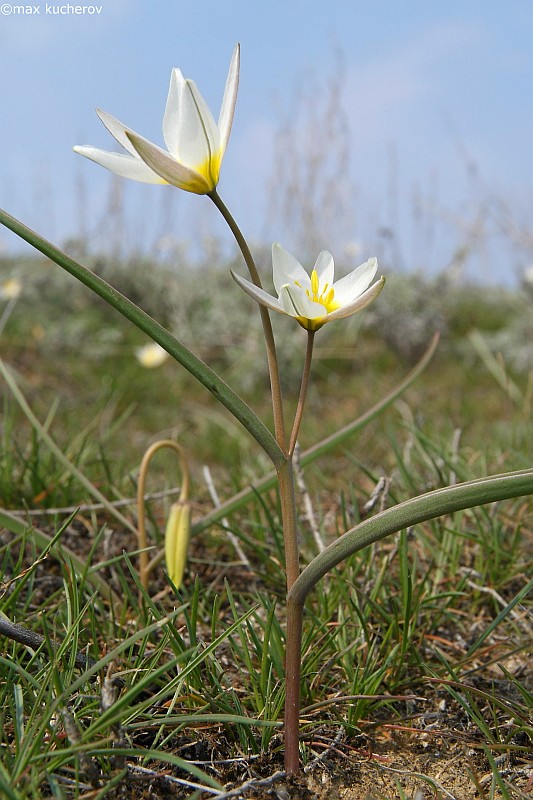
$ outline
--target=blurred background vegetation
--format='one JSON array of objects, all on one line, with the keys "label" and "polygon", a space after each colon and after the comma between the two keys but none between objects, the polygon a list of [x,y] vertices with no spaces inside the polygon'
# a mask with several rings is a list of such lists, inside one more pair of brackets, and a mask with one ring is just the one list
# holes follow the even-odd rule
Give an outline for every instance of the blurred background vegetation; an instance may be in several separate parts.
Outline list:
[{"label": "blurred background vegetation", "polygon": [[[353,447],[370,468],[387,472],[390,468],[387,426],[394,418],[396,434],[404,428],[405,440],[412,421],[435,436],[449,438],[460,428],[462,444],[482,453],[489,460],[510,446],[527,456],[533,369],[533,283],[514,290],[466,284],[444,273],[432,279],[419,274],[389,275],[384,291],[372,307],[351,319],[326,326],[318,334],[308,405],[300,437],[304,449],[361,414],[397,384],[419,358],[436,330],[442,332],[438,352],[423,376],[382,420],[367,427]],[[55,265],[31,256],[1,261],[2,275],[20,280],[21,292],[2,333],[2,358],[13,368],[26,399],[60,446],[84,452],[92,478],[102,481],[102,458],[114,463],[113,475],[122,474],[126,483],[148,445],[159,436],[178,436],[198,468],[209,463],[223,492],[263,473],[269,467],[243,429],[192,378],[169,359],[153,369],[142,367],[135,351],[147,342],[144,336]],[[101,255],[84,261],[166,326],[216,370],[267,420],[271,418],[268,380],[257,307],[230,279],[229,268],[245,273],[237,256],[226,263],[156,265],[134,255],[123,262]],[[291,320],[276,315],[274,322],[288,407],[295,407],[306,336]],[[4,437],[10,465],[13,452],[25,451],[29,429],[4,388]],[[44,502],[61,505],[61,489],[31,484],[24,490],[24,502],[33,503],[40,491],[53,491]],[[260,251],[260,269],[270,282],[269,252]],[[20,505],[21,499],[3,497],[6,504]],[[337,456],[335,478],[343,476]]]}]

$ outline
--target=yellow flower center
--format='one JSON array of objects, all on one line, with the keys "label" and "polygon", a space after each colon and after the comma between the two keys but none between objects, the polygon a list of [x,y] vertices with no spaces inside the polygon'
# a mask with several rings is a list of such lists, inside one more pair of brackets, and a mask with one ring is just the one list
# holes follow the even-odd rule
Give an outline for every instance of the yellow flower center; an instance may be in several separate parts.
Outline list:
[{"label": "yellow flower center", "polygon": [[320,304],[326,308],[327,313],[330,313],[340,307],[339,305],[334,299],[334,288],[327,283],[322,287],[320,287],[319,277],[316,270],[314,268],[311,274],[311,290],[306,290],[306,293],[309,299]]},{"label": "yellow flower center", "polygon": [[[317,272],[314,268],[310,276],[311,288],[306,290],[306,294],[309,300],[318,303],[325,309],[325,313],[319,315],[313,318],[309,318],[300,316],[294,316],[300,325],[309,331],[315,331],[322,327],[327,320],[327,315],[340,307],[339,303],[335,301],[334,294],[334,288],[327,283],[321,287],[319,277]],[[299,282],[295,280],[295,285],[301,289],[303,288]]]},{"label": "yellow flower center", "polygon": [[221,162],[222,161],[220,152],[210,155],[210,156],[200,164],[194,167],[194,170],[204,178],[208,184],[210,192],[217,186],[220,174]]}]

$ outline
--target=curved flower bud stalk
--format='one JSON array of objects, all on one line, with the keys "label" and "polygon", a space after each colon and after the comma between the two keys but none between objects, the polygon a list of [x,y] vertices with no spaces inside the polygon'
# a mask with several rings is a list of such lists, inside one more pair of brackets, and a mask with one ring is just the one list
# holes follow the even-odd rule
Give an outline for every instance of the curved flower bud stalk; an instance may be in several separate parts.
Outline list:
[{"label": "curved flower bud stalk", "polygon": [[179,588],[181,583],[186,563],[191,525],[191,515],[189,499],[189,472],[185,452],[179,444],[172,440],[158,440],[151,445],[145,453],[141,462],[137,491],[138,526],[137,531],[139,546],[139,575],[141,584],[144,589],[148,589],[148,581],[150,572],[157,562],[157,558],[149,562],[148,558],[145,519],[145,485],[148,466],[155,453],[161,449],[166,448],[174,450],[178,457],[182,473],[182,481],[179,500],[171,506],[165,532],[165,555],[168,574],[175,586]]},{"label": "curved flower bud stalk", "polygon": [[362,309],[375,299],[384,286],[385,278],[381,277],[377,282],[369,286],[377,271],[377,258],[372,258],[338,281],[333,283],[334,271],[334,263],[332,255],[325,250],[320,253],[310,276],[298,261],[278,243],[274,243],[272,248],[273,276],[274,285],[278,295],[277,299],[260,288],[232,272],[232,276],[241,288],[259,303],[275,311],[293,317],[308,331],[316,331],[328,322],[347,317]]},{"label": "curved flower bud stalk", "polygon": [[170,184],[197,194],[207,194],[214,190],[218,182],[221,165],[231,131],[238,89],[240,48],[237,44],[232,56],[219,118],[218,125],[193,81],[184,78],[179,68],[172,71],[169,90],[163,122],[163,136],[167,147],[166,151],[131,130],[107,113],[97,110],[98,116],[115,139],[126,150],[127,154],[107,152],[91,146],[75,146],[73,150],[120,176],[147,183]]}]

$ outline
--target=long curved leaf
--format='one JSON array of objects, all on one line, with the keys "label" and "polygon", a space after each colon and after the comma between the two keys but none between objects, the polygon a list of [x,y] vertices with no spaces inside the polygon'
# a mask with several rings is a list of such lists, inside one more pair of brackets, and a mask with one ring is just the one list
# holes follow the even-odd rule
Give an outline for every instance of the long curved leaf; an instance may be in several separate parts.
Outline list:
[{"label": "long curved leaf", "polygon": [[475,480],[439,489],[405,501],[362,522],[344,534],[321,553],[303,570],[289,592],[288,601],[298,605],[303,604],[308,593],[323,576],[345,559],[366,546],[403,529],[434,518],[468,508],[524,495],[533,494],[533,468]]}]

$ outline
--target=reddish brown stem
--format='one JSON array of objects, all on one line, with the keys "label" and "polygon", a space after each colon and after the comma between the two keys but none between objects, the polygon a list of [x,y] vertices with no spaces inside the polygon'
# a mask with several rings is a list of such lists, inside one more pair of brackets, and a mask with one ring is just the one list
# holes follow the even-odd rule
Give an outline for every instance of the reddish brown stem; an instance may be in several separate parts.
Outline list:
[{"label": "reddish brown stem", "polygon": [[289,600],[287,608],[287,617],[285,682],[286,688],[284,733],[285,747],[285,769],[288,775],[299,773],[299,724],[300,702],[301,656],[303,605]]}]

